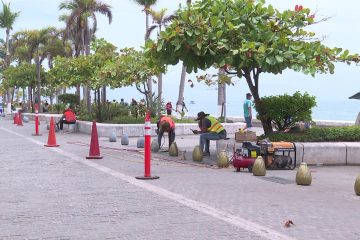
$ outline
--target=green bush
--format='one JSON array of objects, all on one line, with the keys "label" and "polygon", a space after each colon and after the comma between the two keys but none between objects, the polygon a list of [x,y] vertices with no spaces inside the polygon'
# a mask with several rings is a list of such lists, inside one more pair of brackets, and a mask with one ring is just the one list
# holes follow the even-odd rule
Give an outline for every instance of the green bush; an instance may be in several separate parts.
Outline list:
[{"label": "green bush", "polygon": [[58,96],[59,101],[60,101],[65,104],[69,104],[68,103],[74,107],[77,105],[79,105],[79,97],[77,95],[69,93],[64,93],[66,94],[62,94]]},{"label": "green bush", "polygon": [[312,108],[316,106],[316,101],[314,96],[311,96],[307,93],[301,94],[300,92],[296,92],[291,96],[287,94],[282,95],[265,97],[261,98],[260,102],[256,104],[256,109],[259,114],[258,114],[257,118],[260,120],[270,120],[274,125],[275,129],[282,131],[288,128],[294,127],[298,122],[302,121],[307,122],[311,122],[312,120],[311,116],[312,112]]},{"label": "green bush", "polygon": [[281,132],[275,132],[271,134],[267,135],[263,135],[258,138],[263,139],[267,138],[271,141],[278,141],[301,142],[347,142],[360,141],[360,126],[350,126],[348,127],[335,127],[323,128],[315,127],[308,129],[306,129],[302,132],[291,132],[287,133]]},{"label": "green bush", "polygon": [[65,109],[66,105],[61,103],[57,104],[54,104],[49,106],[49,112],[53,113],[62,114]]}]

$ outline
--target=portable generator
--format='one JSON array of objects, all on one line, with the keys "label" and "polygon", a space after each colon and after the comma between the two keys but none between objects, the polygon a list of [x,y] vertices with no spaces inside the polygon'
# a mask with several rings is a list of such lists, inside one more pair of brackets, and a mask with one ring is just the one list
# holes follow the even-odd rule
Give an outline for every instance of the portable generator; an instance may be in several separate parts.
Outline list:
[{"label": "portable generator", "polygon": [[296,166],[296,147],[294,143],[288,142],[277,142],[261,141],[258,143],[260,147],[260,153],[264,159],[265,165],[267,169],[294,169]]},{"label": "portable generator", "polygon": [[232,157],[232,163],[234,167],[239,172],[241,168],[248,168],[249,172],[252,172],[252,168],[254,163],[256,159],[260,154],[260,147],[256,145],[254,145],[250,142],[243,142],[242,146],[240,149],[236,149],[236,146],[233,147],[234,153]]}]

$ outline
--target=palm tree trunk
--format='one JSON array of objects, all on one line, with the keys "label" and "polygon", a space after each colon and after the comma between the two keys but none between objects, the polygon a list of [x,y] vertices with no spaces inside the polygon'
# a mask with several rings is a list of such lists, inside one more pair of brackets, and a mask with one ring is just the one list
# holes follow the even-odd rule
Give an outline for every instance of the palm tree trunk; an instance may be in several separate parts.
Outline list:
[{"label": "palm tree trunk", "polygon": [[162,80],[163,74],[159,74],[158,79],[158,93],[157,106],[158,104],[157,110],[158,112],[157,113],[160,118],[161,113],[161,109],[162,97],[162,91],[163,85],[162,87],[163,83]]},{"label": "palm tree trunk", "polygon": [[[224,117],[224,122],[226,122],[226,84],[222,83],[219,83],[218,86],[218,104],[220,111],[220,116],[223,117]],[[225,71],[223,69],[219,69],[218,74],[220,80],[221,76],[221,75],[225,74]]]},{"label": "palm tree trunk", "polygon": [[[8,27],[6,30],[6,51],[5,64],[4,68],[7,68],[10,64],[10,40],[9,42],[10,34],[10,30]],[[7,92],[7,114],[11,114],[12,113],[11,106],[12,101],[11,100],[11,89],[9,88]]]},{"label": "palm tree trunk", "polygon": [[[91,40],[90,31],[88,27],[85,30],[84,36],[85,38],[85,55],[88,56],[90,55],[90,44]],[[84,93],[84,97],[86,100],[87,109],[90,114],[91,112],[91,92],[89,87],[88,86],[84,86],[86,93],[86,98]]]},{"label": "palm tree trunk", "polygon": [[37,57],[36,62],[37,78],[37,100],[38,108],[39,112],[42,112],[41,103],[41,91],[40,80],[41,82],[40,77],[40,64],[39,53],[39,49],[37,49]]},{"label": "palm tree trunk", "polygon": [[186,68],[184,64],[182,67],[181,77],[180,79],[179,92],[178,99],[176,105],[176,110],[177,112],[181,112],[182,105],[184,97],[185,78],[186,76]]},{"label": "palm tree trunk", "polygon": [[[152,85],[152,79],[150,75],[147,80],[148,90],[148,97],[147,97],[151,102],[152,100],[152,92],[153,94]],[[147,10],[149,7],[147,4],[145,7],[146,26],[145,37],[145,43],[147,39],[147,34],[149,27],[149,15]],[[150,104],[151,106],[151,103]]]},{"label": "palm tree trunk", "polygon": [[32,110],[32,104],[31,106],[32,100],[32,96],[31,91],[32,93],[31,86],[28,86],[27,92],[28,90],[28,96],[27,103],[29,111],[31,108]]}]

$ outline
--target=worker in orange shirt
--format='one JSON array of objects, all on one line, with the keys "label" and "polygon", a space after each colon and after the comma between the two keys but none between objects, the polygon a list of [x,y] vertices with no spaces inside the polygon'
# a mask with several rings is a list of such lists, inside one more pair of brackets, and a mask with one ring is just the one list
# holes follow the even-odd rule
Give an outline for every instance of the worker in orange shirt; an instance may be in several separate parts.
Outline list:
[{"label": "worker in orange shirt", "polygon": [[163,136],[164,133],[167,132],[169,137],[169,147],[170,149],[170,145],[174,142],[175,138],[175,124],[171,117],[165,116],[161,116],[157,123],[157,128],[156,132],[158,135],[158,143],[160,148],[161,146],[161,140]]}]

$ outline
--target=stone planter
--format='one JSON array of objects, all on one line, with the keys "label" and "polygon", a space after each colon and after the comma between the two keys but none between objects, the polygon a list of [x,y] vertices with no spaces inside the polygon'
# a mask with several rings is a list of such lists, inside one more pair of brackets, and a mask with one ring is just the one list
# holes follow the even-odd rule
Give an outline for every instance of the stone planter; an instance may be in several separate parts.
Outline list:
[{"label": "stone planter", "polygon": [[252,171],[254,176],[265,176],[266,174],[266,170],[264,161],[262,157],[260,156],[258,156],[255,161],[253,166]]},{"label": "stone planter", "polygon": [[296,183],[299,185],[310,185],[312,181],[312,178],[311,173],[306,163],[301,163],[297,172],[296,177]]},{"label": "stone planter", "polygon": [[129,141],[128,136],[127,134],[123,134],[121,138],[121,145],[129,145]]},{"label": "stone planter", "polygon": [[178,154],[178,148],[176,142],[174,141],[171,145],[169,149],[169,155],[172,156],[178,156],[179,152]]},{"label": "stone planter", "polygon": [[220,151],[217,157],[217,166],[221,168],[225,168],[229,167],[229,161],[226,150],[221,150],[223,151]]},{"label": "stone planter", "polygon": [[196,145],[194,148],[192,155],[193,161],[197,162],[201,162],[203,159],[202,151],[201,150],[199,145]]},{"label": "stone planter", "polygon": [[154,139],[151,144],[151,151],[155,153],[156,152],[158,152],[160,147],[159,146],[157,139]]},{"label": "stone planter", "polygon": [[354,186],[354,188],[356,195],[360,196],[360,174],[356,179]]}]

